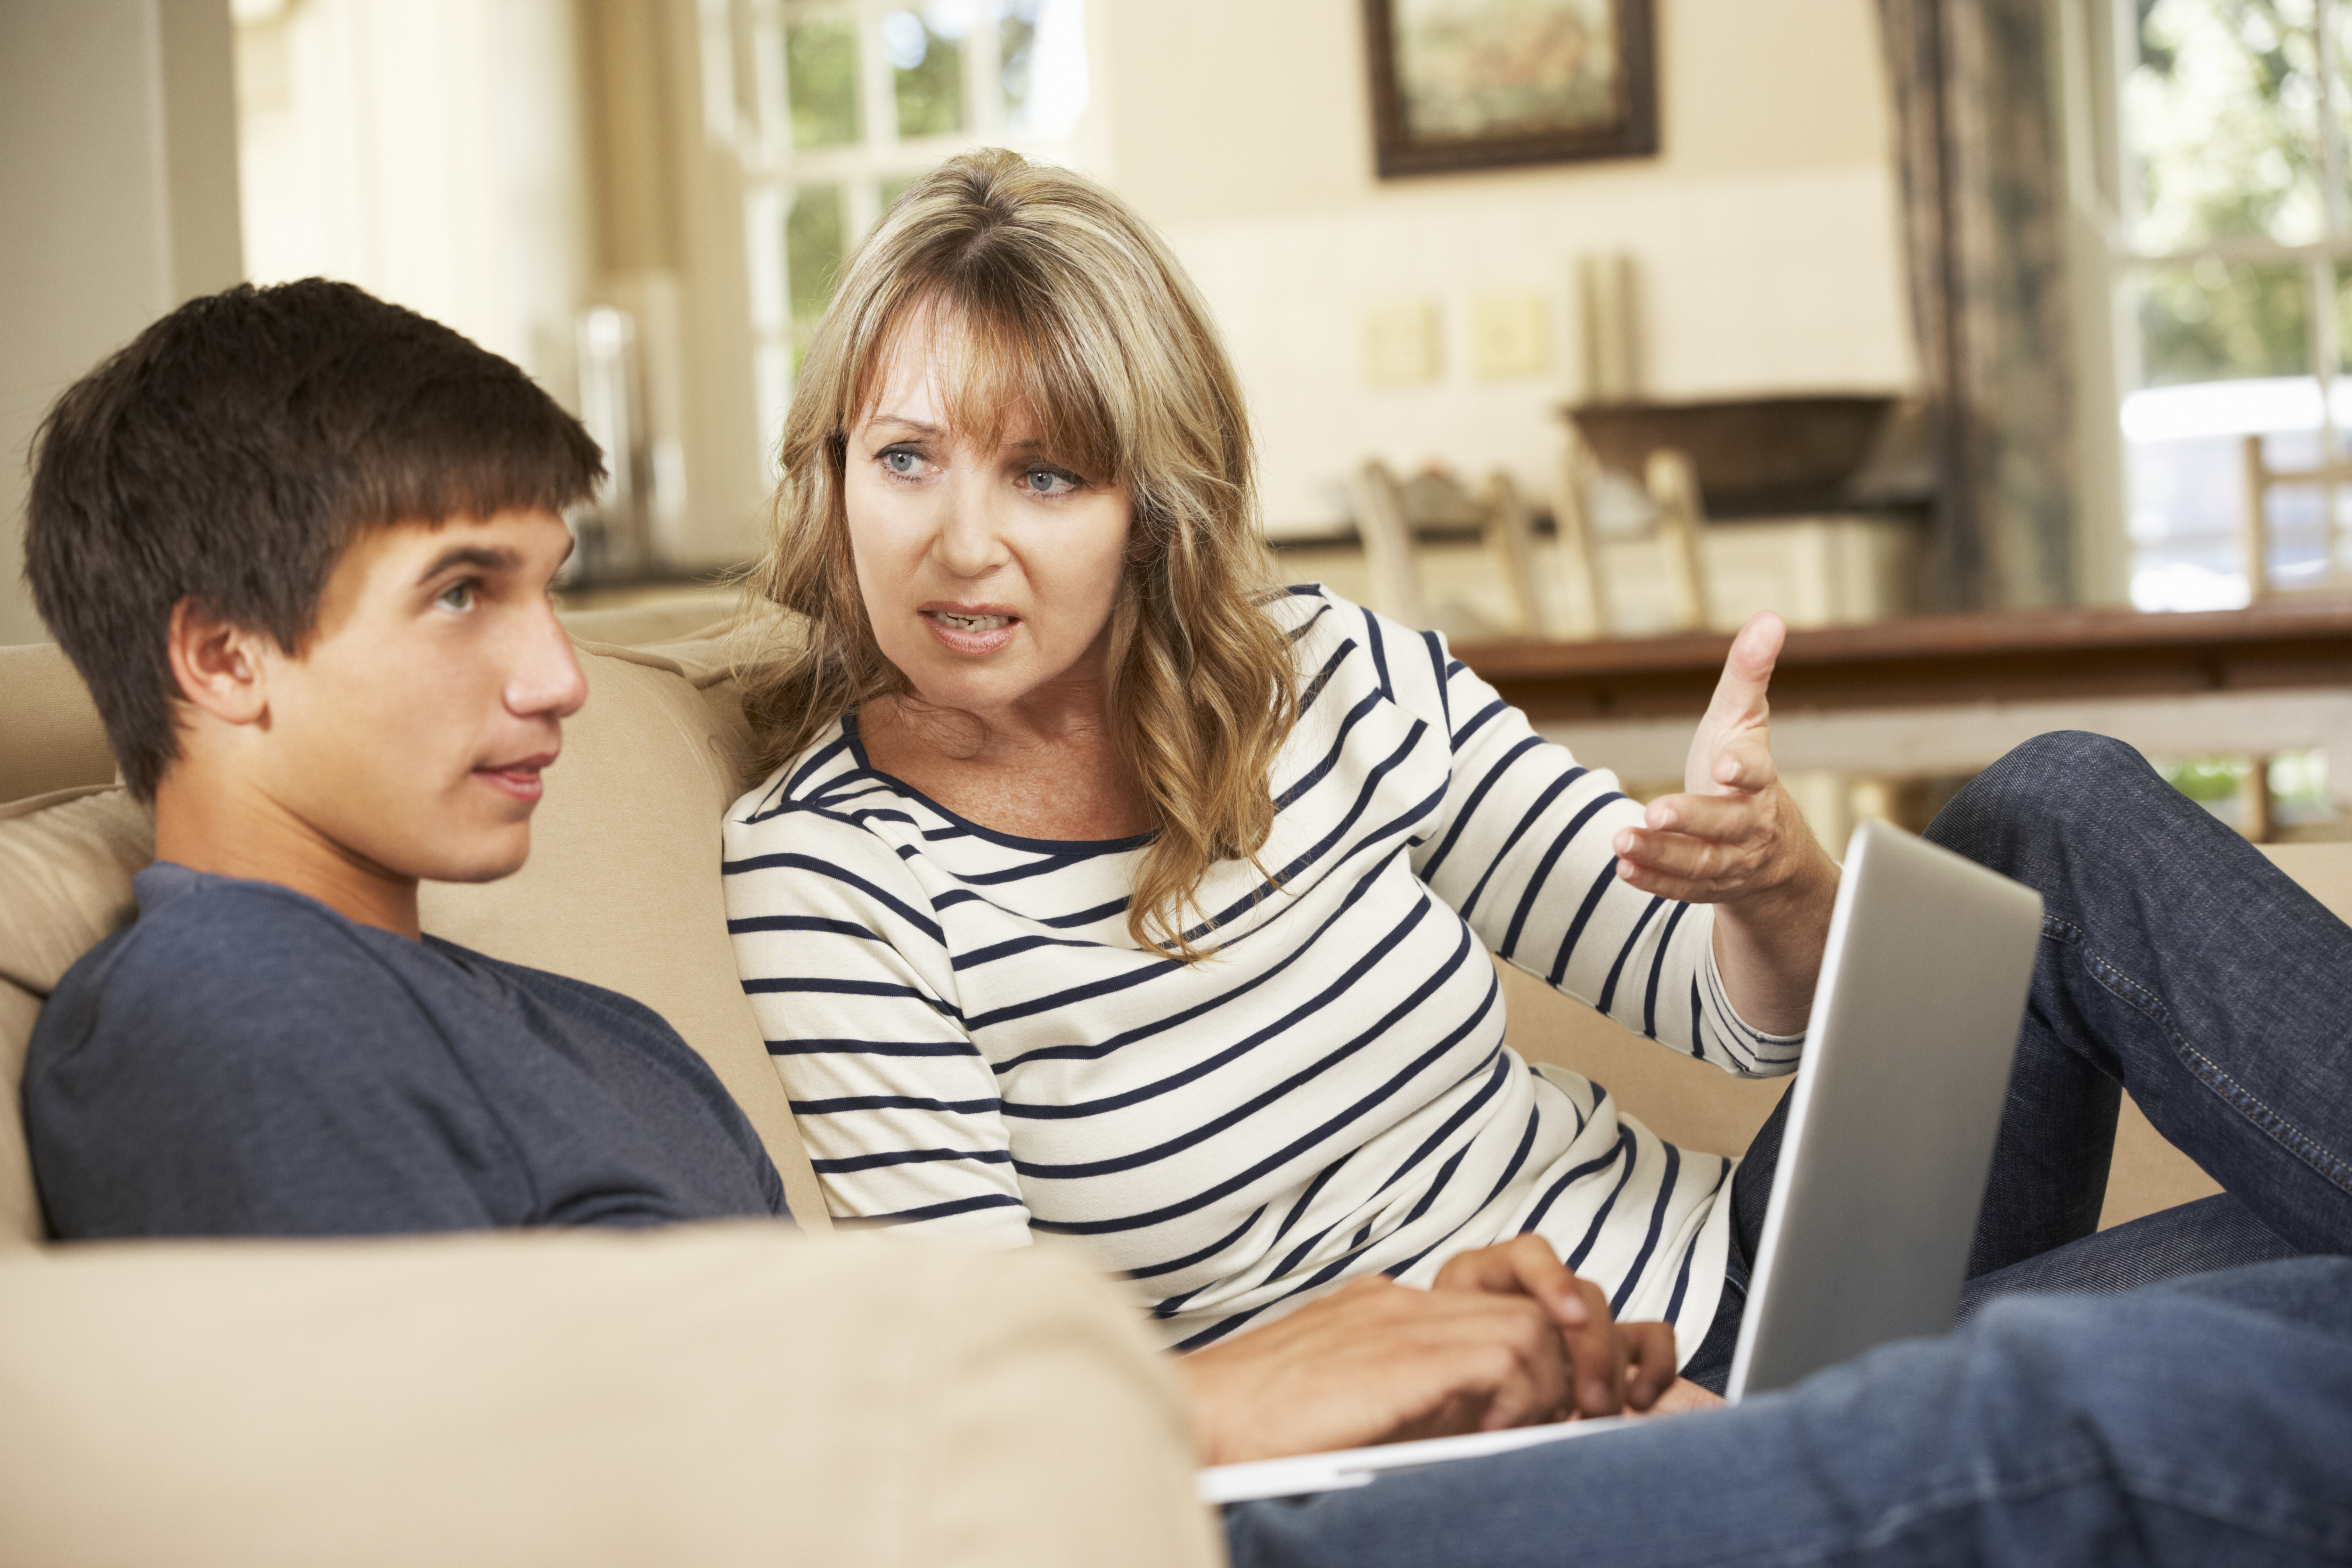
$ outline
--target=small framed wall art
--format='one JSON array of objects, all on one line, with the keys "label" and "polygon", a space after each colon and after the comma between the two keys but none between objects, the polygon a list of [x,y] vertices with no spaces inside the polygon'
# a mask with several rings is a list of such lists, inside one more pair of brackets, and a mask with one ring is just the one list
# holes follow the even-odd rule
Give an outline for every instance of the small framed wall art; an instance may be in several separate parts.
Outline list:
[{"label": "small framed wall art", "polygon": [[1654,153],[1658,146],[1652,0],[1363,0],[1379,174],[1383,177]]}]

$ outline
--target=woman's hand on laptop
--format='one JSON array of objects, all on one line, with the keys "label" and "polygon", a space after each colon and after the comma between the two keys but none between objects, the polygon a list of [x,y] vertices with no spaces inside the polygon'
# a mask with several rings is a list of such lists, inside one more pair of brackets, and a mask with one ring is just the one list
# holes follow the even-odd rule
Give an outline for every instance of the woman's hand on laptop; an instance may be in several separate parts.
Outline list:
[{"label": "woman's hand on laptop", "polygon": [[1444,1266],[1432,1290],[1414,1289],[1380,1276],[1360,1279],[1274,1322],[1185,1357],[1179,1364],[1187,1383],[1202,1462],[1220,1464],[1514,1426],[1650,1407],[1676,1382],[1673,1330],[1664,1323],[1612,1323],[1604,1294],[1567,1269],[1541,1237],[1527,1235],[1502,1245],[1459,1255]]},{"label": "woman's hand on laptop", "polygon": [[1471,1290],[1525,1297],[1539,1304],[1557,1325],[1573,1364],[1574,1383],[1569,1414],[1597,1416],[1650,1409],[1676,1381],[1676,1347],[1671,1324],[1654,1321],[1613,1322],[1606,1296],[1596,1284],[1574,1275],[1542,1237],[1528,1232],[1499,1245],[1457,1254],[1442,1268],[1434,1282],[1437,1290]]},{"label": "woman's hand on laptop", "polygon": [[1839,880],[1836,864],[1814,838],[1780,778],[1769,745],[1767,689],[1786,634],[1780,617],[1766,611],[1750,619],[1735,639],[1707,710],[1696,729],[1686,760],[1684,793],[1658,797],[1647,805],[1643,827],[1621,829],[1613,843],[1621,879],[1647,893],[1718,906],[1715,942],[1718,966],[1731,1000],[1749,1025],[1785,1035],[1803,1030]]},{"label": "woman's hand on laptop", "polygon": [[1467,1289],[1422,1290],[1372,1275],[1284,1317],[1181,1358],[1178,1364],[1188,1386],[1202,1462],[1223,1464],[1561,1419],[1574,1406],[1569,1352],[1552,1313],[1529,1296]]}]

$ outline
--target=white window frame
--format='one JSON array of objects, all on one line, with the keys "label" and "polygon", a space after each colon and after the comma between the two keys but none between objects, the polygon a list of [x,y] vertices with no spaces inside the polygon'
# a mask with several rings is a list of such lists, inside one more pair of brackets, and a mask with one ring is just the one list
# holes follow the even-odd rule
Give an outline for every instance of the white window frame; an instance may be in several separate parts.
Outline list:
[{"label": "white window frame", "polygon": [[[2084,543],[2078,560],[2088,599],[2125,599],[2133,544],[2126,524],[2129,499],[2121,418],[2124,401],[2141,383],[2136,274],[2158,267],[2190,266],[2208,258],[2228,264],[2289,264],[2302,267],[2307,304],[2306,370],[2317,383],[2322,462],[2340,450],[2333,386],[2342,374],[2336,320],[2339,262],[2352,262],[2352,205],[2345,189],[2346,145],[2335,108],[2343,90],[2329,13],[2352,0],[2314,0],[2325,235],[2305,243],[2239,237],[2168,250],[2140,249],[2130,238],[2137,211],[2137,174],[2123,120],[2123,83],[2137,59],[2138,26],[2134,0],[2052,0],[2053,59],[2062,118],[2070,269],[2074,272],[2074,338]],[[2325,483],[2329,565],[2323,587],[2340,588],[2345,534],[2332,483]],[[2267,572],[2248,560],[2249,593],[2255,601],[2266,596]],[[2259,541],[2264,533],[2242,518],[2240,537]]]},{"label": "white window frame", "polygon": [[[898,134],[893,70],[882,45],[882,20],[891,13],[921,8],[921,0],[701,0],[707,132],[733,148],[741,169],[749,272],[751,344],[756,403],[773,481],[774,443],[792,395],[795,334],[785,237],[793,194],[802,186],[839,185],[845,193],[845,250],[853,249],[880,216],[882,183],[922,171],[970,147],[995,145],[1107,176],[1101,0],[1080,0],[1089,82],[1085,109],[1068,132],[1048,136],[1017,133],[1007,125],[1000,79],[1002,53],[999,5],[989,0],[971,0],[974,18],[961,44],[966,127],[959,132],[912,137]],[[860,138],[837,146],[796,151],[793,148],[784,47],[787,22],[798,16],[827,13],[855,17],[858,36]]]}]

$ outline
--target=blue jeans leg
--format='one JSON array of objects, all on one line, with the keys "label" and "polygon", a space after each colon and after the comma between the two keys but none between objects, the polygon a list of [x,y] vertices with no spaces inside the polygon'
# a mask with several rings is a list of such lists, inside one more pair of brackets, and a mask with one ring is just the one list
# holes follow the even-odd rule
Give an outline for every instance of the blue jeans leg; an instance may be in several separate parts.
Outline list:
[{"label": "blue jeans leg", "polygon": [[1366,1489],[1228,1509],[1225,1521],[1234,1568],[1530,1568],[1586,1562],[1626,1568],[1716,1564],[2199,1564],[2341,1563],[2352,1558],[2352,1260],[2305,1258],[2189,1279],[2115,1297],[2032,1296],[2002,1300],[1952,1337],[1890,1345],[1777,1395],[1609,1435],[1385,1477]]},{"label": "blue jeans leg", "polygon": [[2127,1088],[2158,1131],[2234,1194],[2249,1215],[2296,1252],[2352,1252],[2352,931],[2236,834],[2170,788],[2127,746],[2102,736],[2061,731],[2027,742],[1972,782],[1935,820],[1929,837],[2039,890],[2046,902],[2043,936],[1970,1274],[1989,1274],[2091,1234],[2097,1225],[2120,1086]]}]

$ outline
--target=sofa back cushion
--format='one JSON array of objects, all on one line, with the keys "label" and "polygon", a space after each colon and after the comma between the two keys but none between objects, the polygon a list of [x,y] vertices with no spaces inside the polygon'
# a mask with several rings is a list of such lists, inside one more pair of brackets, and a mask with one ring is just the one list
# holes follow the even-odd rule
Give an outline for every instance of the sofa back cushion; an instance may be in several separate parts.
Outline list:
[{"label": "sofa back cushion", "polygon": [[[65,789],[0,805],[0,1087],[15,1108],[29,1036],[41,1002],[81,953],[131,918],[131,877],[152,858],[152,820],[119,785],[96,785]],[[43,1231],[20,1115],[0,1116],[0,1247],[31,1245]]]},{"label": "sofa back cushion", "polygon": [[[737,983],[718,875],[720,814],[734,796],[747,732],[719,652],[685,644],[665,655],[586,645],[580,650],[591,693],[587,708],[565,726],[563,752],[534,821],[532,860],[519,876],[484,886],[426,885],[421,902],[426,930],[495,956],[573,976],[630,995],[658,1011],[706,1058],[750,1118],[782,1175],[794,1214],[813,1230],[828,1227],[824,1204],[757,1026]],[[152,858],[152,821],[118,784],[68,788],[0,806],[0,1090],[16,1106],[25,1051],[39,1004],[75,959],[131,915],[131,878]],[[0,1246],[31,1244],[42,1234],[19,1114],[0,1115]],[[46,742],[58,759],[42,776],[94,771],[85,752],[97,726],[85,697],[80,741],[66,727]],[[54,650],[0,649],[37,674],[50,665],[72,674]],[[16,754],[16,693],[0,686],[0,729]]]}]

